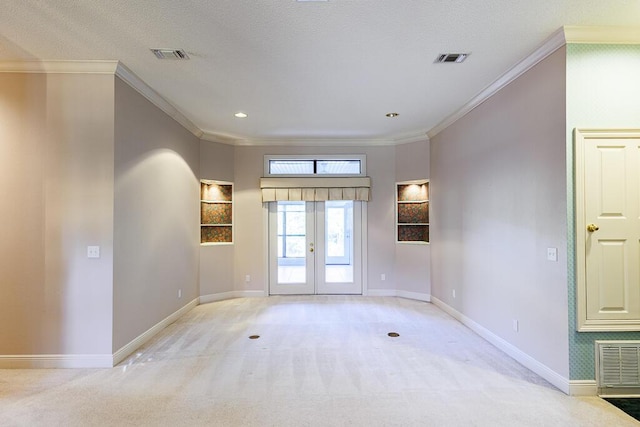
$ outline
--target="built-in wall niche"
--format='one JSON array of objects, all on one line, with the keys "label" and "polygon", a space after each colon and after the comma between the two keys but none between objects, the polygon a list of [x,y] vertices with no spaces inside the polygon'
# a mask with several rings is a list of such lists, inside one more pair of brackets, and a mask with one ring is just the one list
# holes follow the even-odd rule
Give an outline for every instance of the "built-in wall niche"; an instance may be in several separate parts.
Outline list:
[{"label": "built-in wall niche", "polygon": [[416,181],[407,181],[396,183],[396,235],[398,243],[429,244],[429,180],[418,180]]},{"label": "built-in wall niche", "polygon": [[200,180],[200,187],[201,245],[233,244],[233,183],[229,182],[210,180]]}]

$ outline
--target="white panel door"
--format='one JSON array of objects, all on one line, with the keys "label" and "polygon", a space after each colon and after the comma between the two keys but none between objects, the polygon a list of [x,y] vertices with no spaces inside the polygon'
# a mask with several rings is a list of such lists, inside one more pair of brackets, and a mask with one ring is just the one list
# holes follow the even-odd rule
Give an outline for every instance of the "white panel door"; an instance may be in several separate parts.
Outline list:
[{"label": "white panel door", "polygon": [[581,158],[577,158],[577,163],[582,162],[581,175],[576,177],[577,181],[583,181],[582,188],[577,190],[577,216],[578,268],[584,270],[582,299],[578,303],[582,330],[632,330],[640,327],[640,135],[578,131],[577,144],[581,144]]},{"label": "white panel door", "polygon": [[320,202],[287,201],[269,203],[269,293],[273,295],[294,294],[362,294],[361,242],[362,233],[361,220],[361,202],[349,201],[332,201]]}]

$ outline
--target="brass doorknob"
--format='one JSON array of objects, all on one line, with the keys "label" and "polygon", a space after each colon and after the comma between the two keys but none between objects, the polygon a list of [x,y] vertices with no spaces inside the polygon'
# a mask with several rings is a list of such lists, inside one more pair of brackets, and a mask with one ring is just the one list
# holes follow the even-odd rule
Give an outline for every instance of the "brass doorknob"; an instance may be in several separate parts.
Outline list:
[{"label": "brass doorknob", "polygon": [[587,231],[592,232],[598,231],[599,230],[599,226],[596,226],[598,225],[592,223],[592,224],[587,225]]},{"label": "brass doorknob", "polygon": [[314,249],[312,248],[310,248],[310,252],[314,252]]}]

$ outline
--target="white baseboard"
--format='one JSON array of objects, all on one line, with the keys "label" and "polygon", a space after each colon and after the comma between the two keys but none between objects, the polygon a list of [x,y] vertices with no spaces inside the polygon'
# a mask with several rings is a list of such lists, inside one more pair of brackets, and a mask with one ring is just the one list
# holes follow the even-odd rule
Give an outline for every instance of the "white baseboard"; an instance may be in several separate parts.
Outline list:
[{"label": "white baseboard", "polygon": [[397,292],[397,296],[403,298],[421,301],[427,302],[431,302],[431,294],[413,292],[398,290]]},{"label": "white baseboard", "polygon": [[113,359],[111,354],[48,354],[43,355],[0,355],[0,369],[39,369],[62,368],[111,368]]},{"label": "white baseboard", "polygon": [[420,293],[391,289],[369,289],[366,293],[367,296],[382,297],[398,297],[415,300],[429,302],[431,301],[431,295],[424,293]]},{"label": "white baseboard", "polygon": [[496,347],[501,350],[524,366],[537,374],[549,382],[564,393],[571,394],[571,384],[569,380],[538,361],[503,339],[464,315],[437,298],[432,296],[431,299],[432,303],[446,312],[469,328]]},{"label": "white baseboard", "polygon": [[241,298],[255,298],[264,297],[269,296],[267,295],[269,294],[264,291],[260,290],[246,290],[242,291],[236,291],[236,297]]},{"label": "white baseboard", "polygon": [[264,291],[258,291],[247,290],[243,291],[231,291],[213,294],[204,295],[199,297],[199,303],[202,304],[225,300],[236,298],[246,298],[263,297],[267,296]]},{"label": "white baseboard", "polygon": [[116,366],[118,364],[162,330],[175,321],[180,317],[198,305],[200,298],[196,298],[175,312],[168,316],[127,344],[113,354],[112,366]]},{"label": "white baseboard", "polygon": [[570,390],[569,394],[572,396],[597,396],[598,392],[597,384],[595,380],[571,380],[569,383]]},{"label": "white baseboard", "polygon": [[381,297],[393,297],[397,296],[397,291],[394,289],[368,289],[364,295],[368,296]]},{"label": "white baseboard", "polygon": [[29,369],[58,368],[110,368],[118,364],[142,345],[167,326],[194,307],[198,305],[198,299],[195,299],[186,305],[158,323],[113,354],[55,354],[33,355],[0,355],[0,369]]},{"label": "white baseboard", "polygon": [[[227,292],[204,295],[199,297],[199,303],[202,304],[235,298],[268,297],[264,291],[229,291]],[[387,289],[370,289],[364,294],[368,296],[381,297],[398,297],[421,301],[430,302],[431,298],[430,294],[412,292],[399,290]]]},{"label": "white baseboard", "polygon": [[220,293],[204,295],[199,297],[199,304],[204,304],[219,301],[236,298],[236,291],[229,291]]}]

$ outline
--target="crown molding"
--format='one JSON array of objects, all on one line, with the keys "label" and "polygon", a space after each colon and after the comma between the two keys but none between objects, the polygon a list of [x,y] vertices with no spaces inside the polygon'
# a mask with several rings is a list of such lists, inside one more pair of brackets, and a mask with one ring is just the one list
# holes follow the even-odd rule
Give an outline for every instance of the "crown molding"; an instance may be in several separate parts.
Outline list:
[{"label": "crown molding", "polygon": [[395,141],[391,139],[350,138],[341,138],[279,138],[257,139],[246,139],[236,140],[234,145],[241,146],[289,146],[293,147],[298,146],[314,147],[341,146],[385,146],[396,145]]},{"label": "crown molding", "polygon": [[202,138],[204,132],[199,128],[181,112],[157,92],[123,64],[119,61],[115,74],[131,87],[164,112],[175,120],[198,138]]},{"label": "crown molding", "polygon": [[25,61],[0,61],[0,72],[35,73],[49,73],[72,74],[78,73],[87,74],[114,74],[118,66],[118,61],[51,61],[45,60],[41,61],[33,60]]},{"label": "crown molding", "polygon": [[591,43],[602,44],[640,44],[640,26],[634,27],[594,26],[565,26],[564,29],[566,43],[585,44]]},{"label": "crown molding", "polygon": [[[289,146],[293,147],[300,146],[379,146],[396,145],[395,140],[391,139],[351,138],[338,137],[334,138],[307,138],[303,137],[297,138],[287,137],[277,138],[279,137],[267,138],[245,138],[234,135],[204,131],[201,139],[206,141],[226,144],[236,146]],[[422,133],[422,140],[426,139],[425,133]]]},{"label": "crown molding", "polygon": [[203,131],[202,136],[201,134],[200,139],[205,141],[225,144],[230,145],[238,145],[238,141],[244,140],[242,138],[234,135],[214,132],[207,131]]},{"label": "crown molding", "polygon": [[398,136],[393,139],[395,145],[400,145],[419,142],[429,142],[429,137],[426,132],[422,131],[420,132],[411,134],[407,134],[403,136]]},{"label": "crown molding", "polygon": [[433,128],[427,132],[428,137],[432,138],[445,129],[463,117],[519,77],[543,60],[558,49],[566,44],[563,27],[556,31],[538,48],[503,74],[455,112],[447,117]]},{"label": "crown molding", "polygon": [[429,138],[425,132],[419,132],[388,139],[384,138],[344,138],[339,137],[335,138],[265,138],[244,138],[232,135],[205,131],[200,138],[205,141],[220,143],[237,146],[383,146],[398,145],[417,142],[428,142]]}]

